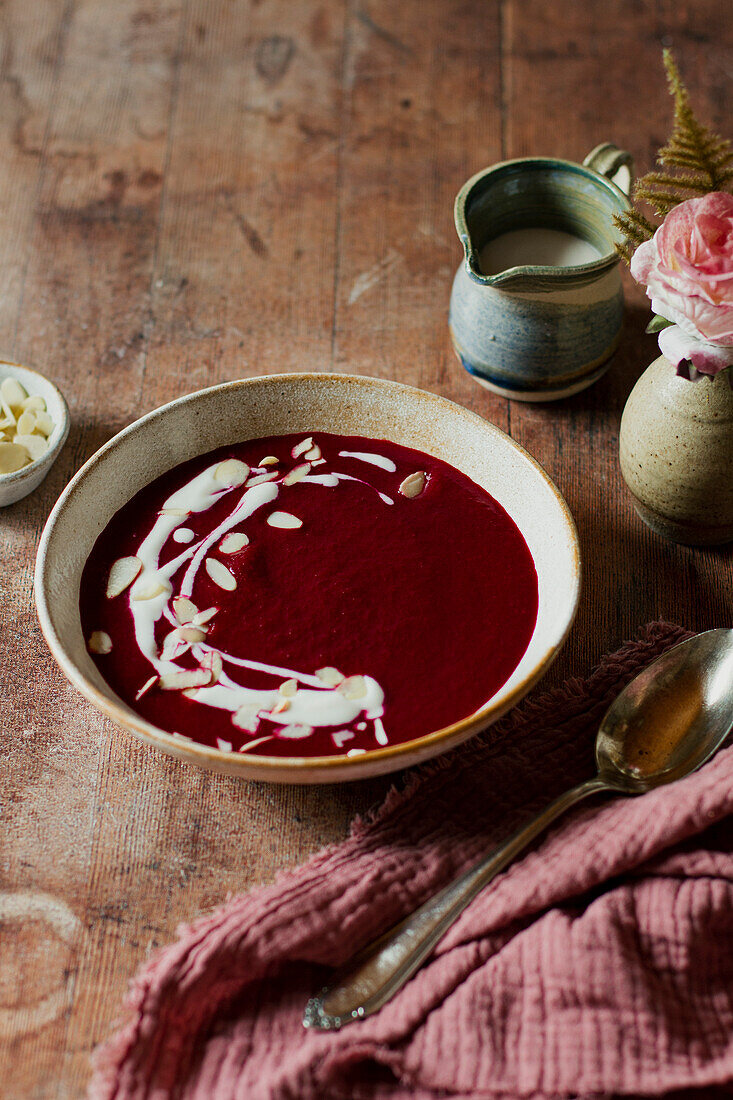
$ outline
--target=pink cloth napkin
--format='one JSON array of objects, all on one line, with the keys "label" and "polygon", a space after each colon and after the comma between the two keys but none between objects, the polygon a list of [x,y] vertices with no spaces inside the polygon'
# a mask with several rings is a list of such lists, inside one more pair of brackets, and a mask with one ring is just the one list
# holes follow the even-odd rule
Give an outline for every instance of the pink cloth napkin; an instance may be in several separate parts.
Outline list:
[{"label": "pink cloth napkin", "polygon": [[481,737],[408,777],[404,790],[392,792],[371,821],[356,821],[349,838],[282,876],[275,884],[237,898],[180,932],[178,941],[155,955],[138,973],[127,1001],[130,1022],[97,1054],[91,1100],[383,1100],[644,1096],[676,1095],[710,1097],[733,1095],[733,796],[733,747],[724,748],[699,773],[637,799],[594,799],[573,811],[472,903],[416,977],[376,1016],[333,1033],[306,1032],[300,1024],[306,999],[328,979],[329,969],[397,921],[561,791],[593,773],[593,742],[598,722],[616,692],[644,665],[685,634],[677,627],[657,623],[602,663],[588,678],[527,702]]}]

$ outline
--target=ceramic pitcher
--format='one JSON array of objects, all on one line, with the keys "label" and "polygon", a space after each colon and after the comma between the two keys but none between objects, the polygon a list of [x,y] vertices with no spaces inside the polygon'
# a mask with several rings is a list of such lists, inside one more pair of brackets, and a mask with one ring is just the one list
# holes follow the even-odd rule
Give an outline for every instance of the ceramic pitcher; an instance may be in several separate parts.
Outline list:
[{"label": "ceramic pitcher", "polygon": [[[632,177],[632,156],[607,142],[590,152],[582,165],[552,158],[526,158],[502,162],[471,177],[455,199],[455,225],[466,255],[454,279],[450,307],[450,331],[454,349],[463,366],[475,379],[503,397],[527,401],[547,401],[569,396],[591,385],[602,375],[620,339],[623,311],[623,295],[615,243],[619,236],[611,218],[629,209],[628,193]],[[561,263],[521,263],[487,274],[481,269],[487,245],[506,234],[528,229],[543,231],[546,237],[575,241],[579,250]]]}]

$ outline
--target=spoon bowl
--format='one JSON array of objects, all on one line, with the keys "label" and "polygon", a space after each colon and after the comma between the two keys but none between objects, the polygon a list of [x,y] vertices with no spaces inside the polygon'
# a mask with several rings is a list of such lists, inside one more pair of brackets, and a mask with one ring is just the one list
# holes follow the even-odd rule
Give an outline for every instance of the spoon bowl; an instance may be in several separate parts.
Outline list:
[{"label": "spoon bowl", "polygon": [[303,1026],[324,1029],[338,1028],[374,1013],[397,992],[419,967],[466,906],[555,819],[578,802],[596,793],[637,795],[690,774],[712,757],[733,729],[733,629],[715,629],[687,639],[660,656],[621,691],[604,716],[595,739],[598,774],[561,795],[510,838],[364,950],[333,979],[332,983],[307,1003]]},{"label": "spoon bowl", "polygon": [[601,722],[596,741],[596,760],[600,778],[620,793],[638,794],[687,775],[703,765],[723,742],[733,728],[733,629],[715,629],[692,637],[670,649],[641,672],[615,699]]}]

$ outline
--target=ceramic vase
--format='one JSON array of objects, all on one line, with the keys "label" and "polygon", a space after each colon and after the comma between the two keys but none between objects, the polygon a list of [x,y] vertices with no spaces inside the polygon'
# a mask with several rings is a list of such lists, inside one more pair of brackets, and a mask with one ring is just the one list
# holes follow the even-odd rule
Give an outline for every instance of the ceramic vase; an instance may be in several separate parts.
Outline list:
[{"label": "ceramic vase", "polygon": [[622,416],[620,432],[620,455],[621,469],[638,514],[658,534],[686,545],[717,545],[733,540],[733,392],[727,372],[691,382],[677,376],[674,366],[661,356],[649,366],[632,390]]}]

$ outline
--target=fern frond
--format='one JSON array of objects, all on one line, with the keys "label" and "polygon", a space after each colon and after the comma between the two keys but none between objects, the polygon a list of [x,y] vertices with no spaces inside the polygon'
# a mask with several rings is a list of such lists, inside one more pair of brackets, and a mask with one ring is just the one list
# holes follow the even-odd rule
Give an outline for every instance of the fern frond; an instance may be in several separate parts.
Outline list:
[{"label": "fern frond", "polygon": [[[669,89],[674,101],[674,117],[672,133],[668,141],[658,152],[656,168],[639,179],[634,187],[632,198],[635,205],[643,203],[651,207],[657,217],[663,219],[675,207],[688,199],[715,191],[728,190],[733,177],[733,148],[730,141],[715,134],[698,121],[690,105],[688,91],[683,83],[670,50],[664,49],[663,60]],[[624,236],[617,249],[628,261],[639,243],[650,238],[658,227],[637,208],[613,220]]]}]

